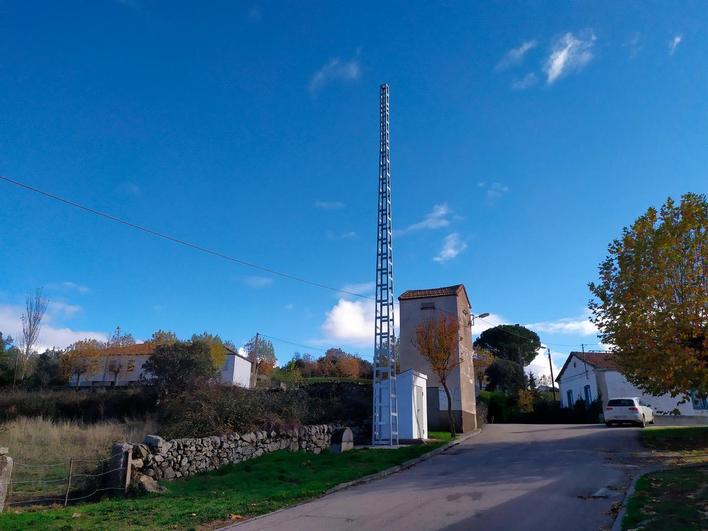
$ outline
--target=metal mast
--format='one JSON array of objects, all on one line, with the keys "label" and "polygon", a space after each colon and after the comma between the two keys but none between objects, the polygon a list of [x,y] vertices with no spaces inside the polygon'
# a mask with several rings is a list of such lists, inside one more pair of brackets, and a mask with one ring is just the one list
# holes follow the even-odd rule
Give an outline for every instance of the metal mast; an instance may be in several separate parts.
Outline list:
[{"label": "metal mast", "polygon": [[380,134],[378,212],[376,276],[375,320],[374,370],[373,379],[374,404],[372,434],[372,445],[398,446],[398,416],[396,384],[393,275],[391,203],[389,113],[389,86],[383,83],[380,87]]}]

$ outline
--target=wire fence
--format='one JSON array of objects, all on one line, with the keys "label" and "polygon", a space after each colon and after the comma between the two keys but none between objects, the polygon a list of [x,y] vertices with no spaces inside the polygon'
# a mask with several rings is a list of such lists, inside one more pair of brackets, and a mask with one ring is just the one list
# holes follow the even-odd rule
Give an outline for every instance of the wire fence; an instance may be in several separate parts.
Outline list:
[{"label": "wire fence", "polygon": [[127,466],[129,457],[123,452],[104,459],[92,459],[70,458],[64,461],[45,463],[14,461],[11,478],[7,482],[7,497],[5,503],[6,510],[13,507],[23,507],[35,505],[61,505],[66,506],[72,503],[88,500],[101,494],[112,491],[124,491],[126,482]]}]

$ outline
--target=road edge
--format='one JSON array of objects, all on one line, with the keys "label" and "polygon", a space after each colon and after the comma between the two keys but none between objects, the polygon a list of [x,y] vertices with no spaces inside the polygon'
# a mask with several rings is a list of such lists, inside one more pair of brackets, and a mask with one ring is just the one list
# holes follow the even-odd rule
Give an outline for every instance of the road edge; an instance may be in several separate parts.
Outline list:
[{"label": "road edge", "polygon": [[260,515],[237,522],[224,527],[217,528],[217,531],[221,531],[236,528],[242,524],[249,523],[268,516],[308,503],[312,501],[351,487],[377,480],[410,468],[466,441],[482,432],[482,428],[478,428],[468,433],[464,434],[452,441],[420,456],[376,473],[347,482],[336,485],[321,494],[294,504]]}]

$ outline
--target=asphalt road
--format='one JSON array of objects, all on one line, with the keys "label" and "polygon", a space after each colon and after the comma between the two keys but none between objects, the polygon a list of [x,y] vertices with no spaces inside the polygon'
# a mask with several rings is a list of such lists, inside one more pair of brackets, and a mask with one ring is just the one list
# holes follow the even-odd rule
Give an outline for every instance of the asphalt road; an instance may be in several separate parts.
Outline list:
[{"label": "asphalt road", "polygon": [[[621,500],[629,481],[627,462],[628,453],[639,448],[636,428],[610,428],[594,425],[507,425],[488,425],[482,433],[410,469],[381,479],[340,491],[313,501],[234,526],[235,531],[263,530],[288,531],[384,530],[388,531],[447,530],[589,530],[610,529],[613,518],[609,513],[612,504]],[[598,492],[609,497],[591,498]]]}]

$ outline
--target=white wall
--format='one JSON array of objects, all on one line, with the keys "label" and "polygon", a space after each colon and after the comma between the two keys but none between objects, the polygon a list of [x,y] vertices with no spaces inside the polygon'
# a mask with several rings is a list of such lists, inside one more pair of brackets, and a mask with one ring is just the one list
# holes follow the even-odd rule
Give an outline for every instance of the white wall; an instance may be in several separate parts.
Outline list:
[{"label": "white wall", "polygon": [[[590,386],[591,401],[598,399],[598,394],[597,379],[595,369],[591,365],[587,364],[573,355],[562,377],[559,382],[561,405],[563,407],[572,407],[578,399],[585,399],[585,386]],[[568,403],[568,391],[571,390],[573,395],[572,403]]]},{"label": "white wall", "polygon": [[232,385],[237,385],[242,387],[249,388],[250,384],[251,362],[240,357],[234,354],[227,354],[224,365],[222,367],[220,375],[220,380],[224,383]]},{"label": "white wall", "polygon": [[[397,391],[399,415],[399,439],[428,439],[427,416],[427,376],[412,370],[408,370],[397,375]],[[416,397],[416,387],[422,388],[422,403],[418,403]],[[416,414],[416,410],[420,408],[422,411],[422,426],[418,425]]]},{"label": "white wall", "polygon": [[670,414],[674,409],[678,409],[681,415],[692,415],[708,416],[708,410],[695,410],[690,400],[683,404],[676,405],[683,397],[672,397],[668,394],[657,396],[650,395],[645,393],[627,381],[623,375],[617,371],[604,371],[600,374],[606,384],[608,392],[608,399],[624,397],[638,397],[644,402],[651,406],[657,416],[664,414]]}]

